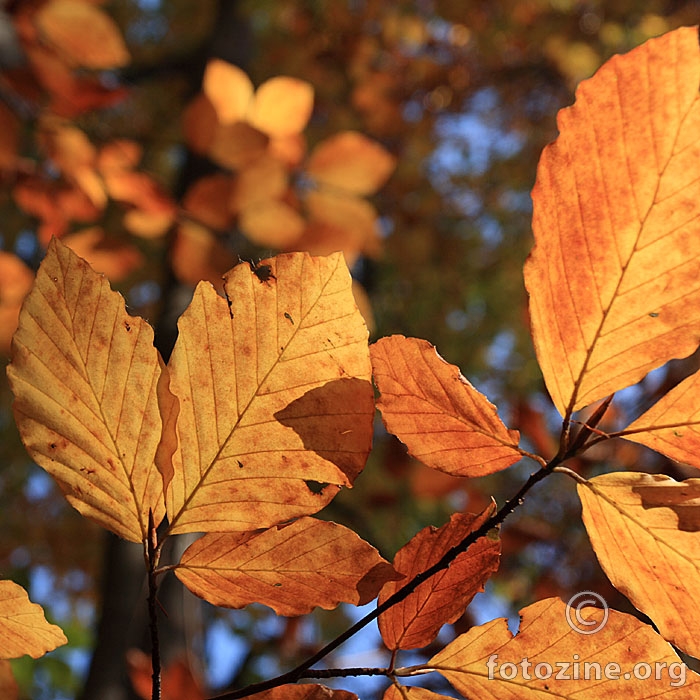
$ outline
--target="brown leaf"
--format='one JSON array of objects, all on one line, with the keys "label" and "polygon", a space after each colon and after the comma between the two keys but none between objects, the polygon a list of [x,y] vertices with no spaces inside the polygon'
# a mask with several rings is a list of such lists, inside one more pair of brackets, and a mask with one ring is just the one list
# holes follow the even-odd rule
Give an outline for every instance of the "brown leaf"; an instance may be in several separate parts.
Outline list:
[{"label": "brown leaf", "polygon": [[[163,700],[204,700],[205,696],[203,691],[201,682],[195,677],[189,665],[185,659],[175,659],[164,668],[161,675],[161,692]],[[152,700],[152,664],[151,657],[138,649],[130,649],[127,653],[127,660],[129,677],[136,693],[144,700]]]},{"label": "brown leaf", "polygon": [[[488,536],[480,538],[453,561],[450,567],[435,575],[420,585],[403,601],[378,617],[379,628],[385,644],[390,650],[421,648],[432,642],[443,625],[452,623],[460,617],[476,593],[482,590],[486,581],[497,570],[500,557],[500,539]],[[445,525],[438,529],[431,527],[425,528],[415,535],[395,556],[394,569],[405,576],[402,580],[387,583],[382,589],[378,603],[382,603],[418,574],[438,562],[446,552],[463,541],[468,534],[482,525],[496,510],[494,504],[479,515],[455,513]]]},{"label": "brown leaf", "polygon": [[538,359],[553,401],[564,416],[639,380],[648,372],[671,359],[689,355],[700,343],[700,238],[697,234],[700,211],[700,178],[696,177],[700,153],[700,63],[696,27],[684,27],[652,40],[625,55],[612,57],[592,78],[580,84],[574,105],[558,113],[559,138],[542,152],[533,197],[535,246],[525,266],[525,281],[529,293],[532,328]]},{"label": "brown leaf", "polygon": [[310,155],[306,170],[309,175],[324,186],[360,195],[372,194],[382,187],[393,171],[396,165],[396,159],[377,143],[357,132],[350,131],[337,134],[320,143]]},{"label": "brown leaf", "polygon": [[316,684],[300,683],[302,684],[291,684],[279,686],[275,688],[248,696],[252,700],[358,700],[356,695],[348,691],[336,689],[332,689],[322,685]]},{"label": "brown leaf", "polygon": [[194,593],[217,606],[240,608],[254,602],[269,606],[279,615],[294,616],[309,613],[315,606],[330,610],[342,602],[362,605],[375,598],[383,584],[397,576],[390,564],[380,557],[376,549],[358,537],[353,531],[335,523],[307,517],[303,517],[291,523],[256,532],[213,534],[206,534],[185,551],[175,571],[178,578]]},{"label": "brown leaf", "polygon": [[178,421],[179,448],[174,457],[175,475],[165,495],[172,532],[239,530],[258,529],[319,510],[332,499],[341,485],[349,486],[365,464],[370,447],[374,412],[366,329],[352,297],[350,275],[340,255],[314,259],[307,254],[289,253],[263,262],[255,272],[244,262],[225,275],[227,300],[217,296],[209,284],[199,284],[190,307],[179,320],[179,336],[170,361],[172,391],[180,398],[181,409]]},{"label": "brown leaf", "polygon": [[8,659],[20,657],[26,654],[36,658],[68,642],[60,627],[46,622],[42,607],[31,602],[22,587],[10,581],[0,581],[0,659]]},{"label": "brown leaf", "polygon": [[44,36],[64,57],[74,65],[97,70],[118,68],[127,64],[130,58],[118,27],[112,19],[104,11],[92,4],[83,0],[50,0],[37,11],[37,25]]},{"label": "brown leaf", "polygon": [[[693,698],[700,688],[700,677],[685,667],[670,645],[646,625],[633,616],[609,609],[607,623],[594,634],[581,634],[568,624],[566,605],[559,598],[548,598],[520,610],[520,630],[515,637],[508,630],[506,618],[501,618],[477,627],[458,637],[430,660],[427,666],[441,673],[464,697],[497,700],[507,697],[525,700],[542,700],[549,698],[592,700],[611,698],[618,700],[639,700],[646,698]],[[583,606],[578,612],[586,620],[600,624],[603,620],[604,610]],[[649,670],[651,675],[640,679]]]},{"label": "brown leaf", "polygon": [[700,582],[700,478],[679,482],[660,474],[614,473],[599,476],[577,486],[582,503],[584,523],[601,566],[614,586],[640,610],[651,618],[663,636],[679,648],[694,656],[700,655],[700,615],[694,599]]},{"label": "brown leaf", "polygon": [[[203,177],[195,181],[188,189],[183,201],[183,205],[188,214],[198,222],[216,230],[223,230],[230,224],[232,217],[230,209],[230,203],[233,187],[233,180],[231,175],[223,173],[219,173]],[[222,272],[230,268],[229,264]]]},{"label": "brown leaf", "polygon": [[456,476],[479,476],[502,470],[520,459],[517,431],[508,430],[497,415],[496,408],[463,377],[457,367],[448,363],[439,356],[434,346],[423,340],[396,335],[380,339],[370,349],[375,383],[380,393],[377,404],[387,429],[407,445],[410,454],[429,466]]},{"label": "brown leaf", "polygon": [[98,227],[91,227],[63,237],[61,241],[80,257],[87,261],[96,272],[103,273],[113,282],[120,281],[142,265],[144,261],[143,255],[136,247],[121,240],[108,239],[102,229]]},{"label": "brown leaf", "polygon": [[141,542],[147,534],[149,510],[153,510],[157,524],[164,514],[162,478],[152,462],[162,433],[157,387],[164,369],[153,343],[153,331],[147,323],[126,313],[122,296],[110,290],[108,282],[59,241],[53,240],[39,269],[33,289],[25,301],[13,343],[13,353],[8,375],[15,398],[13,407],[18,428],[30,456],[56,479],[70,503],[80,512],[129,541]]}]

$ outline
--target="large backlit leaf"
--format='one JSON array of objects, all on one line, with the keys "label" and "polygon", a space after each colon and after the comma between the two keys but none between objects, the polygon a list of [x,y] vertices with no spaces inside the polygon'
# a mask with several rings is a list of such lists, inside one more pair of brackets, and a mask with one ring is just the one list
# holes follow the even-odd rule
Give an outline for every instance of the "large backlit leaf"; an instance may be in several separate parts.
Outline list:
[{"label": "large backlit leaf", "polygon": [[7,373],[15,396],[14,411],[22,439],[31,457],[57,480],[68,500],[78,511],[126,539],[140,543],[147,533],[149,508],[159,523],[164,514],[162,479],[153,462],[161,435],[159,399],[168,400],[165,388],[159,386],[163,368],[153,344],[153,330],[144,320],[127,315],[122,297],[111,290],[106,279],[94,272],[87,263],[54,239],[37,274],[36,282],[21,311],[19,328],[14,337],[12,360]]},{"label": "large backlit leaf", "polygon": [[520,459],[517,431],[508,430],[497,415],[496,408],[465,379],[456,366],[449,364],[438,355],[434,346],[424,340],[397,335],[380,339],[370,347],[374,378],[381,395],[377,404],[387,429],[407,445],[409,453],[429,466],[453,475],[464,476],[479,476],[502,470]]},{"label": "large backlit leaf", "polygon": [[[464,697],[482,700],[502,700],[507,697],[522,700],[547,700],[552,699],[599,700],[604,697],[619,700],[640,700],[644,698],[692,698],[700,689],[700,677],[686,668],[670,646],[648,626],[632,616],[609,609],[607,622],[594,634],[582,634],[568,624],[566,604],[557,598],[548,598],[520,610],[521,619],[519,633],[514,637],[508,629],[506,618],[501,618],[477,627],[458,637],[432,658],[427,665],[441,673]],[[577,612],[588,622],[603,623],[604,610],[583,606]],[[649,668],[650,675],[643,677]]]},{"label": "large backlit leaf", "polygon": [[0,581],[0,659],[16,658],[26,654],[36,658],[66,643],[67,639],[60,628],[46,621],[41,606],[31,603],[24,589],[11,581]]},{"label": "large backlit leaf", "polygon": [[44,36],[59,53],[75,65],[93,69],[111,69],[123,66],[129,62],[130,58],[117,24],[102,10],[94,4],[83,0],[50,0],[37,12],[37,24]]},{"label": "large backlit leaf", "polygon": [[640,380],[648,371],[673,358],[689,355],[700,343],[700,96],[698,92],[700,73],[697,28],[685,27],[648,42],[626,55],[613,57],[589,80],[580,84],[574,105],[558,113],[559,138],[542,152],[533,197],[535,246],[525,266],[525,281],[529,293],[533,335],[540,365],[552,399],[562,414],[576,410]]},{"label": "large backlit leaf", "polygon": [[625,430],[625,438],[643,444],[666,455],[672,459],[700,468],[700,373],[695,373],[675,387],[664,396]]},{"label": "large backlit leaf", "polygon": [[172,532],[258,529],[318,510],[331,500],[341,485],[350,486],[363,467],[370,448],[374,411],[366,328],[353,300],[350,275],[340,254],[318,259],[302,253],[289,253],[263,262],[255,272],[244,262],[225,275],[226,299],[219,297],[208,283],[199,284],[190,306],[180,319],[178,339],[170,361],[171,388],[181,401],[178,428],[180,443],[174,458],[174,472],[165,496]]},{"label": "large backlit leaf", "polygon": [[694,656],[700,656],[700,614],[695,599],[700,583],[700,478],[678,482],[665,475],[637,473],[614,473],[596,477],[577,486],[583,507],[583,519],[594,549],[603,569],[615,587],[627,596],[636,607],[650,617],[663,636],[681,649]]},{"label": "large backlit leaf", "polygon": [[190,590],[214,605],[237,608],[256,602],[272,607],[277,614],[291,616],[309,613],[315,606],[330,610],[342,602],[362,605],[374,599],[386,581],[396,577],[394,570],[373,547],[361,539],[351,530],[332,522],[305,517],[288,524],[276,526],[267,530],[243,533],[206,534],[186,550],[175,573]]},{"label": "large backlit leaf", "polygon": [[[463,612],[476,593],[483,589],[484,583],[497,569],[500,556],[500,540],[496,536],[480,538],[454,560],[450,567],[435,575],[422,584],[404,600],[380,615],[378,623],[385,645],[392,650],[424,647],[434,639],[443,625],[454,622]],[[418,574],[439,561],[447,551],[461,542],[469,533],[482,525],[496,510],[494,504],[478,516],[458,513],[453,514],[449,522],[439,529],[428,527],[418,533],[395,555],[394,568],[406,577],[402,580],[388,583],[382,589],[379,599],[379,605]]]}]

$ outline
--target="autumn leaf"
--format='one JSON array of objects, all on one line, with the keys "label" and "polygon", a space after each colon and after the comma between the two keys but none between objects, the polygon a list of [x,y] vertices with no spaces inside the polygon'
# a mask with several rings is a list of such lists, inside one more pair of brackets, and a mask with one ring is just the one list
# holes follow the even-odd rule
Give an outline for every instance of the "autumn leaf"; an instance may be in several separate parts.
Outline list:
[{"label": "autumn leaf", "polygon": [[384,693],[382,700],[442,700],[448,697],[423,688],[411,686],[402,686],[390,685]]},{"label": "autumn leaf", "polygon": [[23,441],[31,457],[57,480],[67,499],[80,513],[128,540],[141,542],[146,536],[149,512],[152,508],[157,523],[164,515],[161,477],[153,462],[161,435],[159,400],[167,400],[167,392],[159,383],[164,370],[153,344],[153,331],[147,323],[126,313],[122,296],[110,290],[108,282],[59,241],[53,240],[39,269],[33,289],[25,301],[13,341],[12,360],[7,371],[13,393],[15,418]]},{"label": "autumn leaf", "polygon": [[353,531],[335,523],[307,517],[262,531],[239,533],[206,534],[185,551],[175,571],[178,578],[192,591],[212,604],[225,607],[240,608],[254,602],[265,604],[280,615],[292,616],[310,613],[315,606],[331,610],[341,602],[362,605],[374,599],[383,585],[397,576],[390,564],[380,557],[376,549],[358,537]]},{"label": "autumn leaf", "polygon": [[37,25],[50,44],[71,64],[91,69],[112,69],[121,67],[127,64],[130,58],[118,27],[106,13],[94,4],[80,0],[50,0],[40,8],[37,14]]},{"label": "autumn leaf", "polygon": [[[523,700],[541,700],[554,697],[581,700],[598,700],[602,698],[637,700],[650,698],[691,697],[700,687],[700,677],[685,667],[670,645],[637,618],[609,609],[607,622],[595,634],[581,634],[568,624],[566,605],[559,598],[548,598],[520,610],[521,621],[518,635],[511,635],[505,618],[497,619],[461,635],[430,659],[426,666],[439,672],[465,697],[477,697],[481,700],[500,700],[505,697],[516,697]],[[578,612],[586,620],[601,624],[605,612],[599,608],[583,607]],[[649,668],[652,675],[643,676]],[[644,667],[634,666],[642,661]]]},{"label": "autumn leaf", "polygon": [[384,185],[396,166],[396,159],[376,142],[357,132],[347,131],[330,137],[319,144],[311,153],[305,171],[323,187],[360,195],[373,194]]},{"label": "autumn leaf", "polygon": [[678,482],[661,474],[630,473],[603,474],[577,486],[583,509],[583,521],[601,566],[614,586],[640,610],[651,618],[664,638],[693,656],[700,655],[700,616],[694,600],[700,581],[700,478]]},{"label": "autumn leaf", "polygon": [[2,659],[0,662],[0,696],[4,698],[4,700],[17,700],[19,697],[19,689],[12,670],[12,667],[9,661]]},{"label": "autumn leaf", "polygon": [[350,486],[363,467],[370,449],[374,408],[367,343],[367,330],[353,300],[350,275],[340,255],[317,259],[302,253],[289,253],[262,262],[255,271],[245,262],[226,274],[224,286],[228,299],[219,298],[209,284],[200,283],[188,310],[180,317],[178,339],[169,364],[172,390],[181,402],[178,423],[179,444],[167,481],[166,501],[172,532],[185,532],[258,529],[317,511],[331,500],[341,486]]},{"label": "autumn leaf", "polygon": [[700,406],[698,400],[700,385],[700,373],[696,372],[669,391],[641,416],[626,428],[622,433],[626,439],[643,444],[661,453],[674,460],[700,468]]},{"label": "autumn leaf", "polygon": [[19,257],[11,253],[0,251],[0,352],[8,354],[12,336],[17,326],[21,304],[31,288],[34,278],[33,273]]},{"label": "autumn leaf", "polygon": [[[379,628],[385,644],[390,650],[426,647],[435,638],[443,625],[451,623],[460,617],[476,593],[482,590],[486,580],[497,570],[500,556],[500,540],[495,536],[480,538],[454,560],[450,566],[418,586],[407,598],[379,616]],[[393,567],[406,577],[402,580],[388,583],[383,587],[378,601],[380,605],[417,575],[438,562],[446,552],[463,541],[468,534],[482,525],[496,510],[494,504],[479,515],[454,513],[446,525],[438,529],[432,527],[424,528],[396,553]]]},{"label": "autumn leaf", "polygon": [[[162,697],[166,700],[204,700],[205,696],[201,683],[194,675],[187,661],[182,658],[176,658],[165,666],[162,672],[161,683]],[[129,673],[129,677],[137,695],[145,700],[152,700],[152,664],[151,657],[138,649],[130,649],[127,653],[127,661]]]},{"label": "autumn leaf", "polygon": [[17,658],[27,654],[35,659],[68,642],[60,628],[46,621],[41,606],[31,603],[24,589],[11,581],[0,581],[0,659]]},{"label": "autumn leaf", "polygon": [[108,279],[115,282],[123,279],[143,264],[144,258],[139,249],[120,238],[108,238],[103,230],[98,227],[89,227],[63,237],[61,241],[80,257],[87,261],[96,272],[105,274]]},{"label": "autumn leaf", "polygon": [[358,700],[356,695],[345,690],[333,689],[317,684],[290,684],[279,686],[275,688],[248,696],[252,700]]},{"label": "autumn leaf", "polygon": [[374,377],[380,396],[377,404],[387,429],[407,445],[410,454],[431,467],[456,476],[479,476],[502,470],[520,459],[517,431],[508,430],[497,415],[496,408],[463,377],[457,367],[449,364],[439,356],[434,346],[423,340],[396,335],[380,339],[370,349]]},{"label": "autumn leaf", "polygon": [[542,152],[533,194],[535,246],[525,266],[525,281],[530,297],[530,314],[537,355],[549,392],[563,416],[640,380],[646,373],[672,359],[693,353],[700,341],[700,251],[699,220],[700,180],[697,175],[700,158],[700,56],[697,45],[697,27],[685,27],[651,40],[626,55],[613,57],[590,79],[578,86],[575,104],[558,113],[559,138]]}]

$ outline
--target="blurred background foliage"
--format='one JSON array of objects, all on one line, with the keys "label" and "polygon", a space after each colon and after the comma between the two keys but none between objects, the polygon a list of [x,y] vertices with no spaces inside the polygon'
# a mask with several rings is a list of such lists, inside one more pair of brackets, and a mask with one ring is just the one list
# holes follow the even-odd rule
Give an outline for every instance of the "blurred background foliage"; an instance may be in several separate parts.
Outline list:
[{"label": "blurred background foliage", "polygon": [[[540,152],[556,135],[556,111],[572,102],[575,86],[611,56],[678,26],[698,22],[698,0],[498,0],[316,0],[116,0],[93,4],[115,21],[129,58],[110,68],[65,60],[70,79],[45,56],[56,37],[39,1],[9,0],[0,12],[0,263],[0,323],[5,356],[18,308],[51,233],[66,237],[92,229],[75,244],[122,292],[132,313],[144,315],[156,328],[160,350],[167,356],[175,336],[174,324],[198,277],[215,277],[240,260],[257,260],[279,251],[246,232],[241,217],[217,210],[220,194],[193,205],[192,187],[213,175],[223,190],[234,185],[237,169],[223,166],[194,144],[186,122],[209,60],[217,57],[245,69],[255,86],[279,74],[306,81],[314,88],[314,108],[303,134],[306,152],[343,130],[361,132],[397,159],[393,175],[368,198],[378,214],[370,240],[346,249],[374,338],[395,333],[426,338],[497,406],[508,426],[521,430],[527,446],[547,457],[556,452],[556,417],[545,395],[529,337],[522,268],[530,246],[530,196]],[[4,372],[0,378],[0,574],[23,585],[68,635],[71,645],[35,662],[26,658],[12,663],[25,698],[130,698],[123,646],[138,646],[144,633],[139,612],[142,557],[116,553],[119,545],[72,511],[48,477],[29,463],[14,427]],[[472,625],[503,614],[517,621],[517,609],[543,596],[595,589],[621,610],[631,608],[604,580],[580,523],[578,500],[566,480],[556,475],[546,481],[504,527],[502,568],[457,624],[439,637],[441,643]],[[479,512],[493,496],[501,504],[535,466],[527,463],[479,480],[455,479],[419,466],[378,424],[375,446],[364,475],[323,514],[350,525],[390,558],[421,526],[442,524],[455,508]],[[279,620],[261,607],[233,613],[201,606],[188,597],[164,603],[173,626],[170,660],[184,652],[212,692],[269,676],[302,659],[358,614],[347,608],[298,620]],[[147,178],[133,187],[151,193],[142,202],[113,195],[98,207],[75,163],[98,162],[94,150],[126,138],[142,149],[129,167]],[[572,466],[589,474],[632,465],[653,471],[674,469],[637,446],[610,444]],[[358,644],[341,647],[329,664],[376,666],[387,662],[373,653],[376,640],[369,631]],[[345,248],[344,232],[327,228],[284,246],[289,249]],[[304,214],[303,193],[310,187],[300,158],[289,166],[290,187],[283,198]],[[136,209],[164,223],[147,234],[126,217]],[[340,685],[372,697],[383,684],[347,680]],[[56,143],[72,127],[89,140]],[[672,369],[647,383],[653,388],[683,370]],[[640,397],[632,390],[621,405],[633,412]],[[91,660],[92,649],[106,649],[105,634],[116,646]],[[107,622],[116,608],[119,634]]]}]

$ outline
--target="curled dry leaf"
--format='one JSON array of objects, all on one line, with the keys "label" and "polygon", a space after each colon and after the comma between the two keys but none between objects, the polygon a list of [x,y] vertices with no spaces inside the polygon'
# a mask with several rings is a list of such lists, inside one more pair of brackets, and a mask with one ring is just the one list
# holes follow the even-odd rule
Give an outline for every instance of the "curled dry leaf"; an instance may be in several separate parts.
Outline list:
[{"label": "curled dry leaf", "polygon": [[73,65],[97,70],[118,68],[128,64],[130,57],[117,25],[106,13],[94,4],[80,0],[48,0],[39,10],[36,17],[37,26],[49,44],[57,50],[61,56]]},{"label": "curled dry leaf", "polygon": [[[450,567],[436,574],[420,585],[405,599],[378,617],[379,628],[385,644],[391,650],[426,647],[435,638],[443,625],[452,623],[461,616],[476,593],[482,590],[486,581],[497,570],[500,557],[500,539],[496,535],[480,538],[453,561]],[[468,534],[482,525],[496,511],[494,503],[480,515],[455,513],[442,528],[427,527],[415,535],[394,557],[394,569],[405,577],[401,580],[387,583],[382,589],[378,603],[382,603],[418,574],[438,562],[448,550],[462,542]]]},{"label": "curled dry leaf", "polygon": [[[566,604],[558,598],[548,598],[522,609],[519,633],[513,637],[504,618],[497,619],[459,636],[431,659],[426,666],[443,674],[463,697],[495,700],[510,697],[526,700],[542,700],[546,698],[593,700],[612,698],[623,700],[694,697],[700,689],[700,677],[685,667],[671,646],[650,627],[631,615],[609,610],[607,620],[595,634],[581,634],[568,624]],[[604,611],[598,608],[583,607],[576,610],[585,621],[599,624],[603,621]],[[637,666],[641,659],[645,668]],[[650,668],[650,674],[642,675]]]},{"label": "curled dry leaf", "polygon": [[108,282],[68,248],[54,238],[39,269],[33,289],[25,301],[12,346],[12,360],[6,371],[15,397],[13,409],[22,440],[31,457],[56,479],[69,502],[82,514],[129,541],[142,542],[147,533],[149,509],[153,511],[157,524],[164,515],[162,479],[153,462],[161,436],[160,405],[172,401],[162,381],[164,368],[153,345],[153,332],[145,320],[127,315],[122,296],[110,290]]},{"label": "curled dry leaf", "polygon": [[387,581],[397,577],[391,565],[380,557],[376,549],[358,537],[353,531],[335,523],[304,517],[291,523],[256,532],[240,533],[206,534],[185,551],[175,572],[179,579],[192,591],[212,604],[225,607],[241,608],[255,601],[271,607],[277,614],[291,616],[309,613],[315,606],[331,610],[341,602],[362,605],[372,600]]},{"label": "curled dry leaf", "polygon": [[613,473],[596,477],[577,486],[583,509],[583,520],[593,547],[603,569],[615,587],[630,599],[634,606],[650,617],[663,637],[694,657],[700,655],[700,616],[695,600],[700,581],[700,478],[678,482],[664,475],[637,473]]},{"label": "curled dry leaf", "polygon": [[289,253],[262,262],[255,271],[245,262],[225,275],[225,300],[206,283],[199,284],[189,309],[180,317],[178,339],[170,360],[171,388],[181,401],[178,422],[179,447],[174,456],[174,472],[166,465],[167,507],[172,532],[239,530],[257,529],[318,511],[334,497],[341,485],[350,486],[364,465],[370,449],[374,409],[366,329],[352,295],[350,274],[340,254],[318,259],[302,253]]},{"label": "curled dry leaf", "polygon": [[508,430],[497,415],[496,408],[463,377],[457,367],[448,363],[439,356],[434,346],[424,340],[397,335],[379,339],[370,349],[375,382],[380,393],[377,404],[387,429],[407,445],[410,454],[429,466],[455,476],[479,476],[502,470],[520,459],[517,431]]},{"label": "curled dry leaf", "polygon": [[27,594],[23,588],[11,581],[0,581],[0,659],[8,659],[20,657],[26,654],[37,658],[68,642],[60,627],[46,622],[42,607],[30,602]]},{"label": "curled dry leaf", "polygon": [[525,266],[525,281],[530,297],[530,316],[538,360],[553,401],[564,416],[639,380],[648,372],[673,358],[689,355],[700,343],[700,179],[697,174],[700,157],[700,60],[696,27],[684,27],[652,40],[625,55],[612,57],[593,77],[578,86],[575,104],[558,113],[559,137],[541,155],[533,197],[533,229],[536,243]]}]

